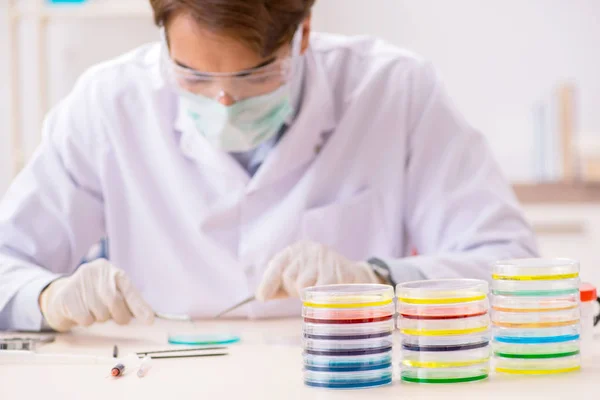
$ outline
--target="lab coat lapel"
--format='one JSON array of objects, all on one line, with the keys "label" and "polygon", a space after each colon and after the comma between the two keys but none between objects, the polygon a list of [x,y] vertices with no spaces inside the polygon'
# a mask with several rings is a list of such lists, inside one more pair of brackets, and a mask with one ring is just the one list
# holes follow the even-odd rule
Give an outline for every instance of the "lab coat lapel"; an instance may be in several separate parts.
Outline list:
[{"label": "lab coat lapel", "polygon": [[314,55],[309,49],[306,54],[304,91],[300,111],[278,145],[273,149],[248,185],[249,192],[258,190],[288,175],[315,158],[335,126],[335,118],[333,104],[333,95],[325,71]]}]

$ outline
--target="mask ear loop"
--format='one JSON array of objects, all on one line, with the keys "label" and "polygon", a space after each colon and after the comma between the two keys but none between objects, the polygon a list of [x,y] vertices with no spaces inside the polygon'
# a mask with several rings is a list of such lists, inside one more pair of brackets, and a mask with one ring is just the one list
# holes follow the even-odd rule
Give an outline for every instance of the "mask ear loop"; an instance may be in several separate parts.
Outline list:
[{"label": "mask ear loop", "polygon": [[159,66],[161,74],[166,81],[171,85],[177,87],[173,79],[172,72],[169,67],[169,63],[171,62],[169,50],[167,40],[165,28],[162,25],[159,29],[160,43],[160,47]]},{"label": "mask ear loop", "polygon": [[301,53],[302,41],[304,30],[302,22],[296,31],[292,40],[292,46],[291,69],[290,77],[291,81],[290,88],[290,95],[292,111],[285,122],[289,125],[294,120],[300,108],[302,93],[302,88],[304,80],[304,61]]}]

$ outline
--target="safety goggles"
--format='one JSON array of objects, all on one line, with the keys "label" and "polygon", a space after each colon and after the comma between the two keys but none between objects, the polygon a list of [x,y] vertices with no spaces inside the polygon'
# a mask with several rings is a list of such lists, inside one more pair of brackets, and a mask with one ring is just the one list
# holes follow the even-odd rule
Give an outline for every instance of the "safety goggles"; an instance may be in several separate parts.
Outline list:
[{"label": "safety goggles", "polygon": [[292,72],[292,55],[290,50],[276,56],[274,60],[263,66],[233,73],[213,73],[199,71],[179,65],[171,57],[163,35],[163,62],[168,79],[177,89],[194,94],[216,99],[226,96],[237,102],[252,97],[260,96],[273,92],[291,80]]}]

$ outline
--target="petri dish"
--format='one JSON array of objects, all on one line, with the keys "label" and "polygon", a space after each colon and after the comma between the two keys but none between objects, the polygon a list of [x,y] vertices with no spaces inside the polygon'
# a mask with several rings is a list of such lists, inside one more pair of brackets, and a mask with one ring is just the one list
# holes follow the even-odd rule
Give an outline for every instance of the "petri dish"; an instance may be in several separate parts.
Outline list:
[{"label": "petri dish", "polygon": [[520,259],[497,261],[492,268],[492,278],[495,282],[503,280],[510,281],[519,281],[523,282],[530,281],[551,281],[578,278],[580,269],[578,261],[564,258],[551,259],[535,258],[529,259]]},{"label": "petri dish", "polygon": [[380,307],[393,304],[394,298],[394,291],[392,286],[376,284],[346,284],[342,285],[329,285],[310,287],[303,290],[302,295],[303,306],[313,308],[336,309],[353,309],[369,307]]},{"label": "petri dish", "polygon": [[551,328],[511,328],[493,327],[493,338],[495,342],[510,344],[537,344],[560,343],[567,342],[575,340],[579,340],[580,332],[580,326],[578,324],[570,326]]},{"label": "petri dish", "polygon": [[485,315],[467,318],[435,320],[412,319],[399,316],[397,324],[399,329],[402,334],[416,336],[444,336],[467,335],[484,332],[490,329],[490,320],[489,315]]},{"label": "petri dish", "polygon": [[437,352],[402,350],[402,359],[401,364],[403,367],[424,368],[457,368],[475,366],[488,363],[492,353],[491,347],[488,343],[486,346],[477,348],[450,352]]},{"label": "petri dish", "polygon": [[481,381],[488,378],[490,369],[488,362],[480,365],[466,367],[452,368],[416,368],[404,366],[401,367],[401,378],[402,382],[429,384],[444,384],[463,383]]},{"label": "petri dish", "polygon": [[499,357],[521,359],[541,359],[566,357],[576,355],[580,353],[580,340],[573,340],[571,341],[554,343],[540,344],[516,344],[493,341],[492,345],[495,356]]},{"label": "petri dish", "polygon": [[353,372],[377,370],[391,368],[392,366],[392,352],[373,355],[346,357],[317,356],[305,353],[303,356],[304,360],[304,366],[306,370],[321,372]]},{"label": "petri dish", "polygon": [[580,278],[567,279],[551,281],[523,281],[497,280],[492,282],[492,292],[494,295],[525,296],[537,296],[541,297],[556,296],[567,296],[579,293]]},{"label": "petri dish", "polygon": [[384,306],[367,308],[345,309],[333,309],[319,308],[303,307],[302,314],[305,323],[322,324],[335,324],[339,325],[348,324],[362,324],[375,322],[392,321],[395,313],[395,306],[391,303]]},{"label": "petri dish", "polygon": [[378,370],[357,372],[323,372],[304,370],[304,383],[309,386],[333,389],[352,389],[369,388],[387,385],[392,383],[392,368]]},{"label": "petri dish", "polygon": [[397,302],[397,311],[400,316],[410,319],[427,319],[431,320],[461,318],[467,318],[485,315],[489,309],[489,300],[487,298],[477,301],[473,301],[460,304],[438,304],[434,305],[424,304],[410,304],[401,302]]},{"label": "petri dish", "polygon": [[580,323],[580,312],[579,308],[548,312],[508,312],[494,311],[491,316],[493,324],[498,327],[515,328],[546,328],[566,326]]},{"label": "petri dish", "polygon": [[408,282],[397,285],[396,290],[398,301],[406,304],[421,305],[437,305],[452,304],[481,301],[486,299],[489,290],[488,283],[482,280],[468,279],[444,279],[440,280],[432,280]]},{"label": "petri dish", "polygon": [[495,370],[499,373],[530,375],[556,374],[576,371],[580,369],[581,361],[579,354],[574,356],[542,359],[522,359],[499,357],[495,357]]},{"label": "petri dish", "polygon": [[333,340],[348,340],[371,339],[391,336],[394,330],[394,320],[389,320],[380,322],[360,324],[323,324],[305,323],[303,326],[304,337],[308,339]]},{"label": "petri dish", "polygon": [[486,332],[467,335],[451,336],[424,336],[402,335],[401,340],[401,344],[402,350],[436,352],[451,352],[482,348],[488,346],[491,339],[491,330],[484,331]]},{"label": "petri dish", "polygon": [[199,346],[208,345],[227,345],[236,343],[240,341],[240,337],[234,334],[222,333],[213,334],[191,333],[174,333],[168,335],[168,341],[170,344],[193,345]]},{"label": "petri dish", "polygon": [[388,337],[362,340],[347,340],[343,341],[327,340],[304,339],[303,344],[305,352],[312,355],[335,355],[344,356],[359,355],[380,354],[392,350],[393,344],[393,340],[391,336]]},{"label": "petri dish", "polygon": [[559,311],[577,309],[579,306],[579,294],[574,292],[553,297],[541,296],[542,297],[530,296],[495,295],[491,296],[491,307],[493,311],[510,312],[521,312],[525,313],[536,312],[544,312]]}]

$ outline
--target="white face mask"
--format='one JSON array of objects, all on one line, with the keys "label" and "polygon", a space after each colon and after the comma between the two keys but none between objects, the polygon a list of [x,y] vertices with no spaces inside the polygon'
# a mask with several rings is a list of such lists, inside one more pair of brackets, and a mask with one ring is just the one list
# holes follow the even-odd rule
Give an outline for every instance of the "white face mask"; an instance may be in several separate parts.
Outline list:
[{"label": "white face mask", "polygon": [[244,152],[254,149],[277,134],[293,112],[289,82],[273,92],[260,96],[250,98],[237,102],[230,106],[226,106],[215,100],[199,95],[184,92],[180,92],[180,106],[184,107],[186,113],[199,133],[215,147],[228,152]]}]

